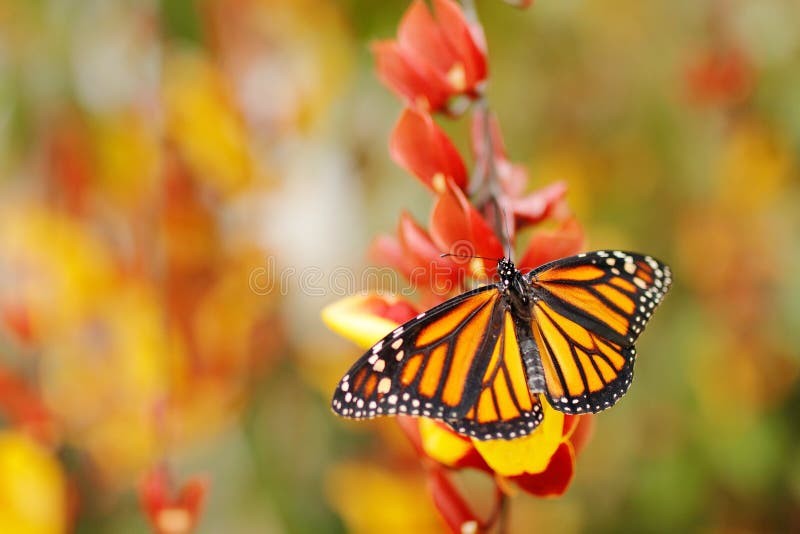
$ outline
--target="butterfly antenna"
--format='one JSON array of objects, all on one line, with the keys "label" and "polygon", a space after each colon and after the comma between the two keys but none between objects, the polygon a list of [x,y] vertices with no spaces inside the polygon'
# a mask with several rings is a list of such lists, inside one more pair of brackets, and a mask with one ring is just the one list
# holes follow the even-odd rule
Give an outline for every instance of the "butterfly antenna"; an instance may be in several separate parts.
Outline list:
[{"label": "butterfly antenna", "polygon": [[475,258],[482,259],[490,261],[498,261],[498,258],[490,258],[482,256],[476,255],[472,255],[453,253],[441,253],[440,256],[441,258],[448,257],[455,257],[471,259]]},{"label": "butterfly antenna", "polygon": [[512,256],[511,245],[511,235],[507,216],[504,209],[500,207],[500,212],[503,219],[505,230],[505,239],[506,251],[507,255],[506,256],[509,260],[513,260]]}]

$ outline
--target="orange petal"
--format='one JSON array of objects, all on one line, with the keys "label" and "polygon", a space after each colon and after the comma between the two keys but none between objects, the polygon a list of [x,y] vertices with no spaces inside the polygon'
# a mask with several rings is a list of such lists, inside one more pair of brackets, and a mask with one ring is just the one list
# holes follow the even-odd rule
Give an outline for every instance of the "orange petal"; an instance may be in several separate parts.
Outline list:
[{"label": "orange petal", "polygon": [[413,106],[421,109],[434,111],[443,107],[449,98],[451,90],[447,86],[445,81],[426,63],[415,61],[402,51],[396,41],[381,41],[373,43],[371,47],[376,60],[376,71],[379,79],[389,88],[406,101],[409,106]]},{"label": "orange petal", "polygon": [[481,89],[479,84],[485,80],[487,76],[486,46],[485,39],[481,26],[469,24],[459,4],[451,0],[434,0],[437,21],[445,36],[457,53],[459,58],[463,64],[467,92],[471,93]]},{"label": "orange petal", "polygon": [[519,265],[529,268],[535,268],[551,261],[576,254],[581,250],[584,244],[584,231],[576,219],[572,218],[563,223],[554,231],[541,231],[533,235]]},{"label": "orange petal", "polygon": [[396,163],[418,178],[428,187],[438,193],[443,193],[448,177],[461,189],[466,189],[468,175],[462,159],[456,148],[444,132],[433,120],[428,113],[406,107],[391,135],[389,148],[391,156]]},{"label": "orange petal", "polygon": [[450,43],[428,9],[427,5],[421,0],[414,0],[405,13],[398,28],[398,42],[403,50],[417,61],[428,63],[441,74],[446,74],[459,58],[458,52]]},{"label": "orange petal", "polygon": [[510,199],[511,208],[517,221],[521,224],[534,224],[540,222],[551,214],[566,195],[567,189],[566,183],[560,181],[551,184],[535,191],[523,197]]},{"label": "orange petal", "polygon": [[430,232],[432,239],[441,250],[456,254],[482,256],[491,259],[487,262],[480,260],[487,274],[491,275],[497,267],[493,259],[503,257],[504,252],[501,244],[490,226],[470,203],[463,192],[452,182],[448,181],[447,189],[437,200],[431,215]]}]

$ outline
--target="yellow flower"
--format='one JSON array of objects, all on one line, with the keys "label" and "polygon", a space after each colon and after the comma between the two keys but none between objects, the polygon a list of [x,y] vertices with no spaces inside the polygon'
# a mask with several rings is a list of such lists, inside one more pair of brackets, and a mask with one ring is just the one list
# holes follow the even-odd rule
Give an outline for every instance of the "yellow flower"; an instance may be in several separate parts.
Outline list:
[{"label": "yellow flower", "polygon": [[354,463],[345,463],[334,468],[328,475],[326,482],[326,494],[333,507],[341,514],[350,532],[356,533],[395,532],[438,533],[442,531],[441,523],[434,510],[426,491],[423,476],[395,471],[368,464]]},{"label": "yellow flower", "polygon": [[252,163],[248,149],[248,140],[243,121],[234,108],[232,97],[221,75],[208,60],[198,53],[177,52],[167,58],[164,70],[165,78],[163,92],[168,134],[197,178],[203,181],[222,194],[229,194],[239,190],[249,183],[252,172]]},{"label": "yellow flower", "polygon": [[20,534],[55,534],[66,532],[66,490],[64,478],[61,468],[50,452],[23,434],[11,431],[2,431],[0,435],[0,532]]},{"label": "yellow flower", "polygon": [[564,414],[553,409],[546,401],[542,400],[544,415],[543,421],[536,430],[527,436],[512,440],[492,440],[484,441],[473,439],[471,444],[459,438],[452,432],[428,419],[420,419],[420,430],[423,448],[429,456],[446,465],[454,466],[468,454],[470,448],[474,447],[492,470],[501,476],[513,476],[525,473],[534,474],[543,472],[547,467],[552,457],[564,439],[562,430],[564,426]]},{"label": "yellow flower", "polygon": [[0,272],[5,273],[0,279],[0,308],[12,304],[23,307],[30,318],[34,334],[56,339],[88,314],[109,293],[113,279],[109,254],[100,242],[92,238],[73,220],[64,215],[48,212],[35,204],[15,207],[4,206],[0,211]]}]

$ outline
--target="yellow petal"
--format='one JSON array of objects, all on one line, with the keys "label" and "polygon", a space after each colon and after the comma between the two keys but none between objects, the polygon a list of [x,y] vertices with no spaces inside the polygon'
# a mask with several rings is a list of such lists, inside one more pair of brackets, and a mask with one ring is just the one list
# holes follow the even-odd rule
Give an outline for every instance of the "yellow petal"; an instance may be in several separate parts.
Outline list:
[{"label": "yellow petal", "polygon": [[503,476],[512,476],[524,473],[536,474],[545,470],[551,458],[564,438],[562,434],[564,419],[564,415],[551,407],[544,398],[540,397],[544,413],[543,421],[535,431],[526,437],[510,440],[495,440],[485,441],[473,440],[475,447],[487,463],[494,471]]},{"label": "yellow petal", "polygon": [[419,427],[423,449],[432,458],[446,465],[452,466],[467,454],[472,447],[469,441],[462,440],[454,434],[443,428],[433,420],[422,417],[419,421]]},{"label": "yellow petal", "polygon": [[395,322],[375,315],[373,311],[375,304],[381,304],[388,302],[386,298],[373,295],[357,295],[341,299],[325,307],[321,313],[323,321],[331,330],[355,343],[360,347],[366,350],[399,325]]},{"label": "yellow petal", "polygon": [[66,531],[66,492],[64,478],[61,468],[50,452],[21,433],[5,431],[0,433],[0,532],[27,534],[55,534]]},{"label": "yellow petal", "polygon": [[168,138],[178,149],[195,176],[221,194],[226,195],[239,191],[250,182],[253,171],[253,163],[250,156],[246,129],[242,117],[238,114],[232,93],[222,74],[211,59],[202,54],[185,51],[168,54],[165,61],[163,96]]},{"label": "yellow petal", "polygon": [[156,190],[161,173],[161,146],[157,128],[147,122],[143,116],[131,113],[121,114],[97,118],[93,123],[92,134],[94,159],[97,169],[97,184],[102,196],[115,202],[115,206],[128,207],[135,207]]}]

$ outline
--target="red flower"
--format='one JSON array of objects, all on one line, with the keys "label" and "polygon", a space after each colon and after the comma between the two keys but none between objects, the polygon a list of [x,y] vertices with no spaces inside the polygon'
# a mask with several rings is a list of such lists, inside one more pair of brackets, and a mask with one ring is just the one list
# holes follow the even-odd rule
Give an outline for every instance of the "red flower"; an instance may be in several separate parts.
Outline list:
[{"label": "red flower", "polygon": [[441,252],[424,228],[417,223],[408,213],[402,212],[398,226],[397,237],[389,236],[380,236],[373,244],[371,254],[377,262],[395,268],[408,280],[412,287],[421,291],[424,303],[437,304],[443,296],[461,288],[461,283],[464,277],[463,268],[457,258],[441,257]]},{"label": "red flower", "polygon": [[462,190],[467,187],[468,173],[461,157],[456,148],[444,132],[434,121],[427,112],[406,107],[391,135],[389,148],[392,159],[401,167],[418,178],[428,187],[439,194],[446,190],[446,180],[450,179]]},{"label": "red flower", "polygon": [[173,491],[171,485],[170,475],[166,467],[162,465],[151,470],[145,477],[139,490],[141,505],[149,520],[154,532],[158,534],[187,534],[193,530],[197,524],[205,495],[207,491],[207,482],[200,478],[192,478],[185,483],[176,495]]},{"label": "red flower", "polygon": [[[449,180],[445,193],[439,196],[432,210],[430,228],[431,237],[442,252],[467,256],[471,255],[494,259],[498,259],[507,255],[491,226],[469,201],[464,192]],[[490,276],[496,270],[496,261],[475,258],[477,261],[473,263],[472,274],[476,276]]]},{"label": "red flower", "polygon": [[451,98],[458,96],[474,98],[480,95],[487,73],[485,40],[479,26],[468,23],[459,5],[451,0],[433,0],[436,16],[432,15],[422,0],[415,0],[405,14],[399,26],[397,40],[378,41],[373,46],[379,79],[410,105],[424,110],[437,111],[447,107],[450,112],[458,111],[451,104]]},{"label": "red flower", "polygon": [[582,227],[575,218],[568,218],[560,224],[558,228],[553,230],[539,231],[532,236],[525,251],[520,260],[520,265],[534,268],[549,262],[572,255],[584,248],[584,235]]}]

